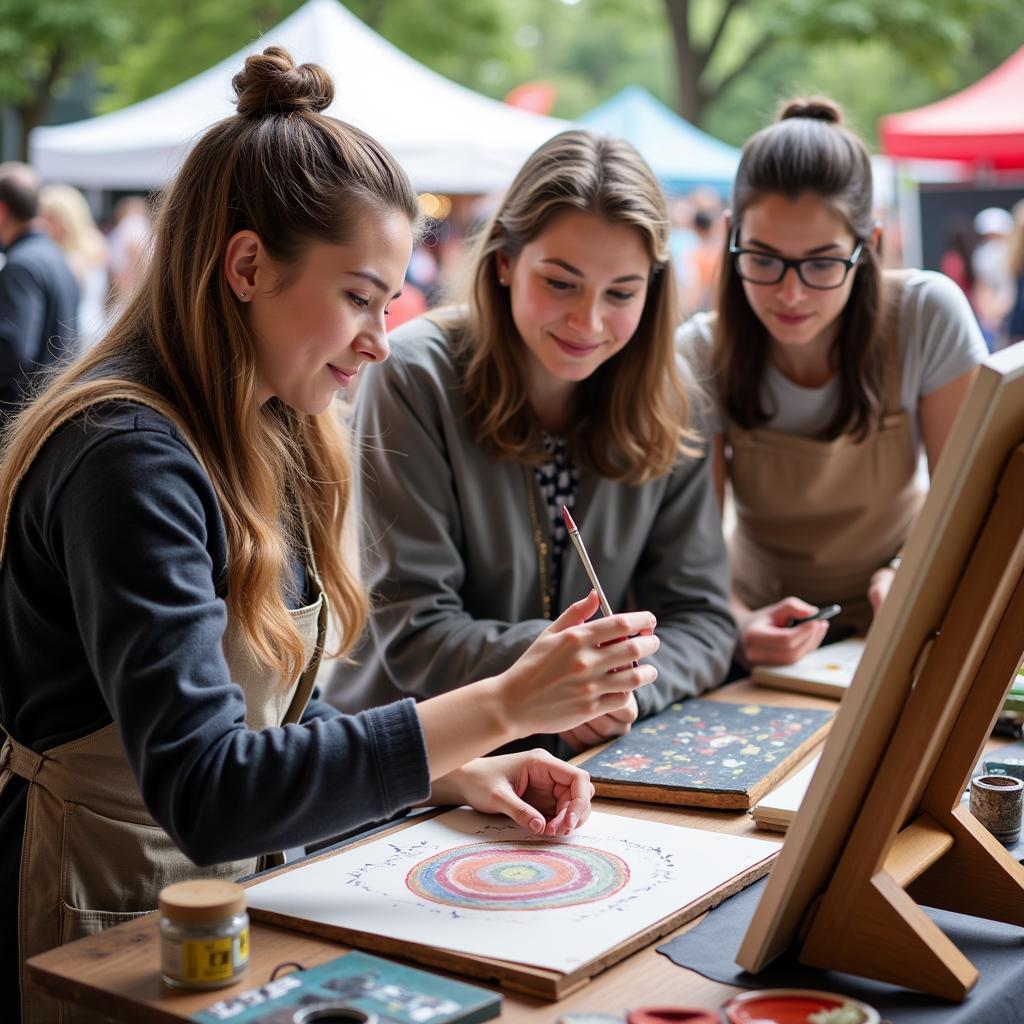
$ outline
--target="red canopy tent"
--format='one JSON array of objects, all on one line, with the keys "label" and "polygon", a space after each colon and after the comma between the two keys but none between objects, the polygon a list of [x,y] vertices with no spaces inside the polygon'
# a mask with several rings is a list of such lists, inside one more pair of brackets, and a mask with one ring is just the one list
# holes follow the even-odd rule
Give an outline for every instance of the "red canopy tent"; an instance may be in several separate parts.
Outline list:
[{"label": "red canopy tent", "polygon": [[1024,45],[1017,52],[989,74],[967,88],[941,101],[909,111],[882,117],[880,124],[881,150],[890,157],[955,160],[966,162],[980,168],[1005,169],[1024,169]]}]

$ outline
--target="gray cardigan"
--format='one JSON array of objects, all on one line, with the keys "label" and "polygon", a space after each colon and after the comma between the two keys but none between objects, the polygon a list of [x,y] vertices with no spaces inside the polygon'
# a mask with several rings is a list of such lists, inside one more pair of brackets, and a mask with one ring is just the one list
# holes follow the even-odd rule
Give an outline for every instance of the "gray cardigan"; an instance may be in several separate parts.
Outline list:
[{"label": "gray cardigan", "polygon": [[[357,665],[336,663],[323,690],[325,699],[351,713],[410,695],[424,699],[508,668],[549,623],[542,616],[537,555],[527,497],[527,477],[521,464],[497,460],[468,436],[460,381],[443,329],[420,318],[391,335],[392,356],[385,364],[365,367],[356,406],[356,434],[361,453],[362,567],[374,601],[367,634],[354,654]],[[612,609],[647,609],[657,616],[659,679],[637,693],[641,715],[653,714],[677,699],[704,691],[722,682],[735,643],[735,627],[729,610],[727,559],[708,458],[682,459],[668,476],[639,485],[610,481],[581,467],[575,517]],[[564,552],[555,614],[587,594],[591,586],[571,544]],[[538,490],[535,503],[542,529],[548,529],[547,511]]]}]

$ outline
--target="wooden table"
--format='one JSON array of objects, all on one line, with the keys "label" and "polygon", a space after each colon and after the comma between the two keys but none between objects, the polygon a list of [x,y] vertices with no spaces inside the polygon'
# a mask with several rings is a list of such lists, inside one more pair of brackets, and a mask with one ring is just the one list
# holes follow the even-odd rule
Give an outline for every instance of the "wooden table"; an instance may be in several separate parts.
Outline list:
[{"label": "wooden table", "polygon": [[[336,943],[256,922],[252,923],[250,967],[237,985],[211,993],[179,993],[160,982],[157,917],[156,913],[36,956],[29,963],[31,980],[52,994],[130,1022],[179,1022],[218,999],[266,983],[276,965],[293,960],[308,968],[337,957],[348,948]],[[642,1005],[667,1005],[717,1008],[737,990],[678,967],[654,950],[666,936],[601,974],[583,988],[554,1004],[505,993],[501,1019],[518,1024],[550,1024],[564,1012],[616,1012]],[[709,811],[601,799],[597,804],[602,811],[765,839],[782,839],[778,834],[757,830],[747,812]],[[836,709],[834,701],[764,689],[742,681],[715,692],[714,697],[735,702]],[[699,917],[673,934],[678,934],[699,923]]]}]

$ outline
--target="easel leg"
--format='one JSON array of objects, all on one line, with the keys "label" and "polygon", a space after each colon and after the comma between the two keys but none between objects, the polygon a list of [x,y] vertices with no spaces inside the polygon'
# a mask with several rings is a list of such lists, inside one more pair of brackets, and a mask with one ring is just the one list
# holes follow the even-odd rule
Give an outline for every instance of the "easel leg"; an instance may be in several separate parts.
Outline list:
[{"label": "easel leg", "polygon": [[1024,869],[990,833],[961,805],[940,822],[954,836],[953,848],[920,876],[908,889],[909,894],[921,904],[1016,925],[1024,926]]},{"label": "easel leg", "polygon": [[996,495],[942,621],[937,639],[907,701],[832,880],[815,913],[800,958],[805,962],[859,974],[961,1001],[977,980],[977,971],[915,902],[1024,926],[1024,871],[960,804],[964,783],[983,747],[1011,679],[1020,663],[1024,633],[1024,545],[1020,510],[1024,501],[1024,446],[1011,454],[996,490]]},{"label": "easel leg", "polygon": [[[954,1001],[962,1001],[977,981],[978,971],[889,874],[881,872],[858,890],[855,899],[860,912],[846,922],[827,911],[827,893],[804,942],[799,958],[801,963],[870,977],[911,989],[926,991]],[[879,949],[885,949],[885,958],[879,958]]]}]

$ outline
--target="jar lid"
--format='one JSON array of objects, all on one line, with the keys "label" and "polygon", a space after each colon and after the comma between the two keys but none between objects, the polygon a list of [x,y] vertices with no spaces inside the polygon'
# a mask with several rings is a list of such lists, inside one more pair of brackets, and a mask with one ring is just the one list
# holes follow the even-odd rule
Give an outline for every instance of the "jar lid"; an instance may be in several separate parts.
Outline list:
[{"label": "jar lid", "polygon": [[245,908],[245,891],[241,886],[233,882],[211,879],[199,879],[173,884],[164,888],[159,894],[159,908],[163,915],[174,920],[188,922],[212,922],[242,912]]}]

